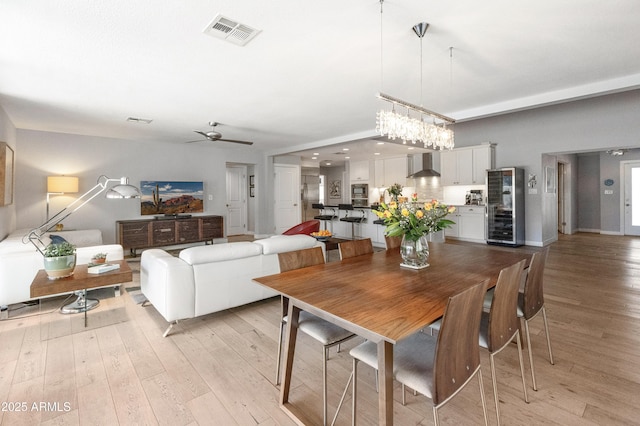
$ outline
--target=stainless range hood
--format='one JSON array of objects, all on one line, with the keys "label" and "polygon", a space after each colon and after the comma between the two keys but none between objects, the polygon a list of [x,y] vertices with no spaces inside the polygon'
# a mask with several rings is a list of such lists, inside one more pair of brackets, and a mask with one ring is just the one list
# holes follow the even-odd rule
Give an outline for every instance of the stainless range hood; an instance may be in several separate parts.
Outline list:
[{"label": "stainless range hood", "polygon": [[407,177],[410,178],[433,177],[439,177],[440,173],[434,169],[433,164],[433,158],[432,153],[428,152],[420,155],[414,155],[413,162],[413,168],[412,173]]}]

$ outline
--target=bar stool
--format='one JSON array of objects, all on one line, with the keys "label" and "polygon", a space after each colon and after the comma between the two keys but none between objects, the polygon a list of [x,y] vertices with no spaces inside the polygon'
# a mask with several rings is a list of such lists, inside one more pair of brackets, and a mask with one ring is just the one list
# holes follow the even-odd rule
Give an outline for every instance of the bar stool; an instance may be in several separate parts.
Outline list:
[{"label": "bar stool", "polygon": [[[330,222],[337,217],[336,211],[334,207],[326,207],[321,203],[313,203],[311,208],[320,210],[322,214],[314,216],[314,220],[315,219],[323,221],[323,225],[325,230],[327,229],[327,223]],[[325,214],[325,210],[329,210],[331,213],[329,214]]]},{"label": "bar stool", "polygon": [[357,223],[361,223],[365,221],[365,211],[361,210],[362,217],[350,216],[349,217],[349,213],[354,210],[353,205],[351,204],[339,204],[338,207],[339,210],[346,210],[345,216],[338,220],[351,223],[351,240],[355,239],[355,234],[354,225]]}]

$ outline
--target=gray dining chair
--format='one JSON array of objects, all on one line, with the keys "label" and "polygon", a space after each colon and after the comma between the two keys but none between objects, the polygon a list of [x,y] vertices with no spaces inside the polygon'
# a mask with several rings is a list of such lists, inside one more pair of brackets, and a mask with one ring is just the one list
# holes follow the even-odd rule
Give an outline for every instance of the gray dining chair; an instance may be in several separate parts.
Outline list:
[{"label": "gray dining chair", "polygon": [[[547,247],[533,254],[530,263],[525,281],[524,288],[518,295],[517,316],[524,325],[525,333],[524,337],[527,343],[532,379],[532,388],[537,391],[537,385],[532,352],[529,326],[529,322],[535,318],[540,313],[542,313],[543,321],[547,343],[550,364],[554,364],[547,318],[544,304],[543,283],[543,276],[549,249]],[[493,291],[489,291],[485,297],[484,304],[485,309],[490,305],[493,298]]]},{"label": "gray dining chair", "polygon": [[[393,369],[394,379],[431,399],[435,426],[439,424],[438,410],[449,401],[477,375],[485,424],[488,424],[485,397],[483,387],[478,340],[483,298],[487,288],[487,280],[450,297],[443,316],[441,330],[436,337],[418,332],[398,342],[394,347],[394,356]],[[352,423],[356,424],[357,402],[357,371],[358,361],[377,369],[378,361],[377,346],[375,342],[367,341],[350,350],[350,354],[353,358],[352,383]]]},{"label": "gray dining chair", "polygon": [[386,247],[387,250],[398,248],[399,248],[401,244],[402,238],[401,236],[389,236],[385,235],[385,239]]},{"label": "gray dining chair", "polygon": [[350,240],[338,243],[338,247],[341,260],[374,252],[372,242],[370,238],[355,240]]},{"label": "gray dining chair", "polygon": [[483,311],[480,325],[479,342],[480,346],[488,350],[490,357],[491,374],[497,420],[497,424],[500,425],[500,417],[499,402],[494,357],[512,342],[515,337],[517,345],[519,363],[525,402],[529,402],[526,388],[519,323],[517,315],[518,291],[523,271],[527,260],[523,260],[513,265],[504,269],[500,272],[495,289],[489,313]]},{"label": "gray dining chair", "polygon": [[[329,355],[329,349],[355,337],[355,334],[305,311],[301,311],[299,316],[298,329],[323,345],[323,424],[327,425],[327,362]],[[325,262],[323,251],[320,247],[310,248],[277,254],[281,272],[317,265]],[[285,326],[288,320],[288,298],[281,296],[281,316],[276,373],[276,385],[280,384],[281,371],[282,346]]]}]

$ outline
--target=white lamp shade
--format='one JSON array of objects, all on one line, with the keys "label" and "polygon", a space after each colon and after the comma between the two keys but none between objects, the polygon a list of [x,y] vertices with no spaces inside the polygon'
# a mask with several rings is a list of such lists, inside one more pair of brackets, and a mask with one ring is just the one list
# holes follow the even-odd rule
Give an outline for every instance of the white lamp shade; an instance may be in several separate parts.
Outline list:
[{"label": "white lamp shade", "polygon": [[47,176],[47,192],[54,193],[77,193],[79,186],[78,187],[79,181],[78,177],[66,176]]},{"label": "white lamp shade", "polygon": [[127,184],[120,184],[122,185],[117,185],[112,188],[107,192],[106,197],[111,199],[132,198],[140,198],[140,193],[138,189],[134,186]]}]

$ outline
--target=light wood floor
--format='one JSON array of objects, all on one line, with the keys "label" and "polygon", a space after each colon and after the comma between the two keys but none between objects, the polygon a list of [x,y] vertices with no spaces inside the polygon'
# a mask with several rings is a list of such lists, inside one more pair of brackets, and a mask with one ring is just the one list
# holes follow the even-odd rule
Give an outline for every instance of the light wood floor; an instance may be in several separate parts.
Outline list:
[{"label": "light wood floor", "polygon": [[[0,321],[0,421],[1,425],[63,424],[272,425],[294,425],[278,405],[278,388],[273,385],[278,331],[279,300],[273,299],[179,323],[171,336],[161,338],[167,324],[153,308],[136,305],[130,291],[119,297],[103,297],[100,307],[89,313],[89,328],[83,328],[82,315],[61,315],[55,311],[62,299],[48,300],[41,305],[11,312],[11,319]],[[530,404],[523,402],[515,344],[498,355],[497,370],[503,425],[557,424],[568,425],[639,424],[640,413],[640,238],[578,234],[564,237],[552,245],[545,274],[545,293],[555,364],[550,366],[540,319],[533,320],[532,341],[539,391],[529,391]],[[291,399],[306,411],[309,424],[321,424],[321,349],[315,341],[299,334]],[[440,411],[443,425],[480,424],[481,418],[477,384],[473,384]],[[429,402],[423,397],[409,394],[407,406],[400,405],[400,387],[396,386],[394,411],[397,425],[433,425]],[[347,350],[360,341],[345,344],[341,353],[333,353],[328,365],[330,405],[333,412],[352,366]],[[360,424],[376,424],[377,408],[373,371],[361,366],[358,398]],[[495,424],[488,355],[482,350],[482,364],[490,423]],[[348,406],[341,411],[338,424],[350,424],[350,410]],[[532,385],[528,364],[524,364],[528,386]],[[139,285],[137,273],[133,282],[126,285],[132,290]],[[536,248],[525,247],[517,250],[532,251]]]}]

